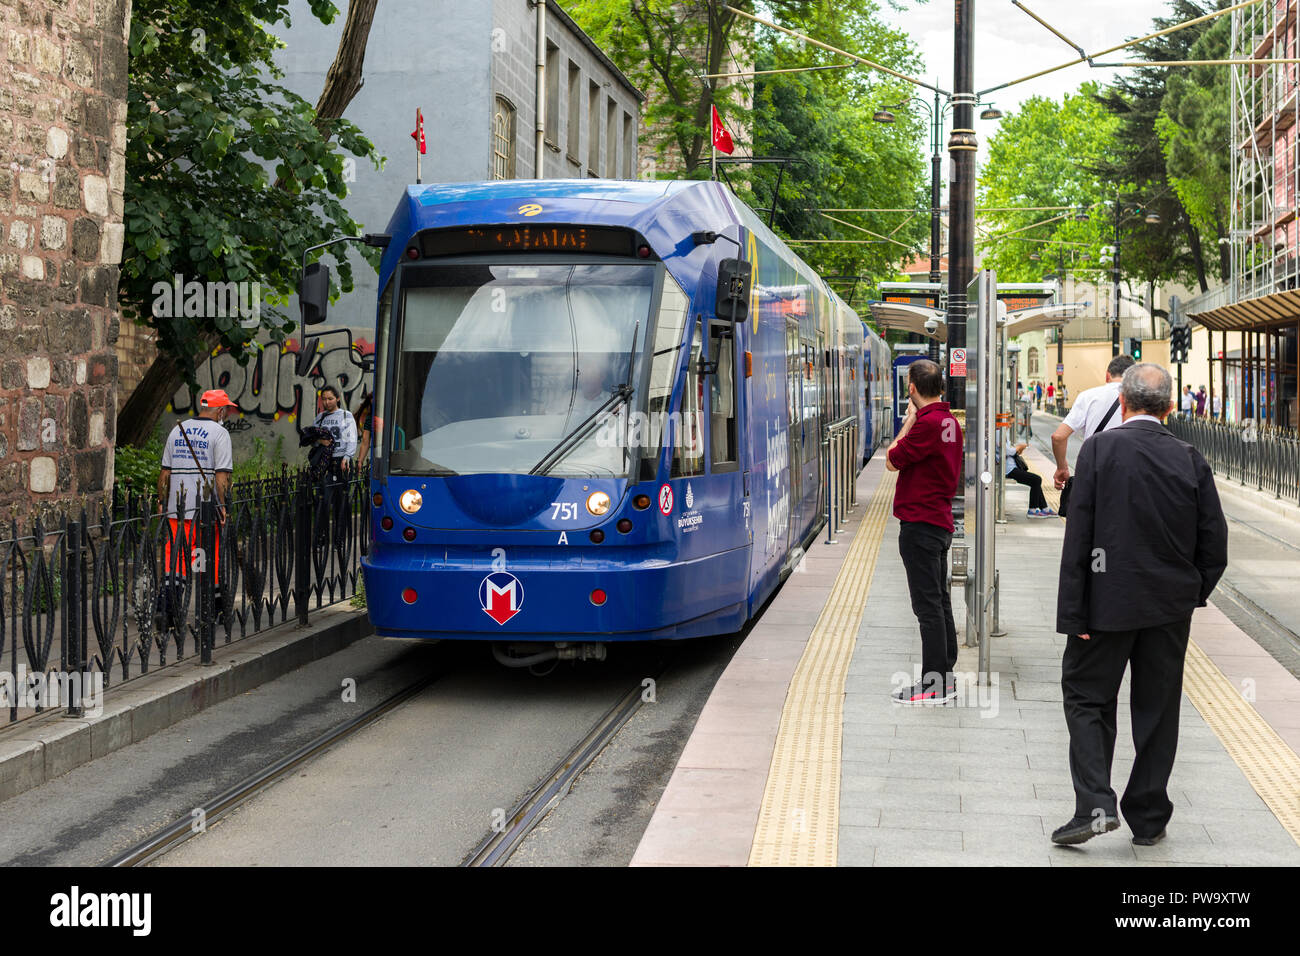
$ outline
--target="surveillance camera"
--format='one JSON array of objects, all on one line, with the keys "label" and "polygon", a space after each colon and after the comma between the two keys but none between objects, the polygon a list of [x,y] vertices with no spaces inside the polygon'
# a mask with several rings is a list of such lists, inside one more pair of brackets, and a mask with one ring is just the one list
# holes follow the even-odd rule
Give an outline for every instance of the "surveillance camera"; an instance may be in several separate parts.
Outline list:
[{"label": "surveillance camera", "polygon": [[932,334],[936,332],[938,328],[938,321],[934,318],[927,318],[924,324],[925,332]]}]

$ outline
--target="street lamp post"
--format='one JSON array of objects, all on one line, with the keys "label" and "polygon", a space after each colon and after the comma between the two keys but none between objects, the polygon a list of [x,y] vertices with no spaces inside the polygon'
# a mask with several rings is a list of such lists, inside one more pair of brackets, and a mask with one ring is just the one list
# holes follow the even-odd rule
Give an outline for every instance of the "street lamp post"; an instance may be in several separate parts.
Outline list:
[{"label": "street lamp post", "polygon": [[1120,355],[1120,270],[1121,234],[1120,228],[1123,223],[1137,216],[1141,216],[1146,224],[1158,224],[1161,216],[1138,205],[1133,205],[1126,208],[1118,198],[1112,203],[1113,215],[1114,245],[1112,251],[1112,297],[1113,301],[1112,312],[1112,357]]}]

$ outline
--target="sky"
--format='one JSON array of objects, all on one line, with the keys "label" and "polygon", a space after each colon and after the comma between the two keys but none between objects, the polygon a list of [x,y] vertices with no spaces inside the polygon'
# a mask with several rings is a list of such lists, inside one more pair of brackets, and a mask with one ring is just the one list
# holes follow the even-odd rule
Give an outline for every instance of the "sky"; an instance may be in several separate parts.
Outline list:
[{"label": "sky", "polygon": [[[1077,58],[1076,52],[1008,0],[974,0],[975,32],[975,89],[985,89]],[[1089,53],[1153,32],[1152,18],[1169,15],[1169,0],[1022,0],[1027,7]],[[909,33],[925,59],[926,73],[922,78],[947,90],[953,89],[953,35],[954,3],[950,0],[906,1],[902,11],[890,9],[887,0],[879,0],[883,20]],[[1021,101],[1035,95],[1057,98],[1090,79],[1108,83],[1118,71],[1092,68],[1083,63],[985,96],[1005,112],[1016,108]],[[1122,50],[1101,59],[1106,60],[1135,59]]]}]

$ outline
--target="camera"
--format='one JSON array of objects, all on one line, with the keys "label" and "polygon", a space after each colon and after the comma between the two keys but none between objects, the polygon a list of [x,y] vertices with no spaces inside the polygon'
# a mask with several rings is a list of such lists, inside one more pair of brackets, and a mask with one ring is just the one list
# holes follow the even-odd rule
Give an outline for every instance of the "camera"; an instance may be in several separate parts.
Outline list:
[{"label": "camera", "polygon": [[938,322],[936,318],[932,317],[925,320],[924,325],[925,331],[930,334],[934,334],[938,328]]}]

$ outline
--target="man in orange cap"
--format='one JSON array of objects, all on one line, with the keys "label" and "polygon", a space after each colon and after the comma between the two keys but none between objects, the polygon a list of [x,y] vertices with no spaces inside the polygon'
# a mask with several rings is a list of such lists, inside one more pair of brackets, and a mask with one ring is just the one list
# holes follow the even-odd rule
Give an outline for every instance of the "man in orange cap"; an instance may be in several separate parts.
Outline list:
[{"label": "man in orange cap", "polygon": [[[219,523],[224,522],[232,475],[232,449],[230,435],[222,425],[231,408],[238,408],[223,389],[212,389],[202,393],[199,416],[178,422],[164,444],[158,486],[159,511],[167,513],[171,532],[164,549],[164,575],[174,592],[180,584],[176,577],[187,577],[198,542],[193,522],[200,501],[216,496]],[[173,565],[172,543],[184,537],[187,556],[177,567]],[[218,548],[212,559],[215,572],[219,571]]]}]

